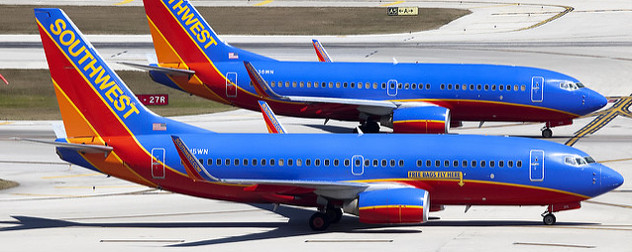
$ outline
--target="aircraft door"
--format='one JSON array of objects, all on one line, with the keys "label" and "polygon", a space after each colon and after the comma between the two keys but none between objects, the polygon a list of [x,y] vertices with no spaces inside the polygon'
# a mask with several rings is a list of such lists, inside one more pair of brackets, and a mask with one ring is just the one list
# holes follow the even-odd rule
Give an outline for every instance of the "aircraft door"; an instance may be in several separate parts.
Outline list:
[{"label": "aircraft door", "polygon": [[352,161],[352,169],[351,171],[353,175],[359,176],[363,174],[364,172],[364,160],[363,156],[359,155],[354,155],[352,158],[351,163]]},{"label": "aircraft door", "polygon": [[544,78],[539,76],[533,76],[532,79],[531,94],[531,98],[532,102],[542,102],[543,100]]},{"label": "aircraft door", "polygon": [[226,96],[232,98],[236,97],[237,95],[237,73],[233,72],[228,72],[226,75]]},{"label": "aircraft door", "polygon": [[544,179],[544,151],[542,150],[531,150],[530,153],[530,168],[529,172],[531,181],[543,181]]},{"label": "aircraft door", "polygon": [[165,149],[163,148],[154,148],[151,150],[151,154],[153,158],[150,160],[151,164],[151,170],[152,178],[157,179],[164,179],[165,177]]},{"label": "aircraft door", "polygon": [[392,79],[388,81],[387,86],[387,94],[390,96],[396,96],[397,94],[397,87],[398,83],[397,80]]}]

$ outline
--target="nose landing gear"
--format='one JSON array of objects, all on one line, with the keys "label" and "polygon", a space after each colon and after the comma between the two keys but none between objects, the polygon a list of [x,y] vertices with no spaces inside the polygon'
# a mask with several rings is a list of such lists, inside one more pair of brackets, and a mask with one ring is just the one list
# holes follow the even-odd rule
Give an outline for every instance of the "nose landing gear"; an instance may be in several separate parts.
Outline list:
[{"label": "nose landing gear", "polygon": [[543,139],[544,138],[551,138],[553,134],[552,130],[547,126],[546,126],[541,129]]}]

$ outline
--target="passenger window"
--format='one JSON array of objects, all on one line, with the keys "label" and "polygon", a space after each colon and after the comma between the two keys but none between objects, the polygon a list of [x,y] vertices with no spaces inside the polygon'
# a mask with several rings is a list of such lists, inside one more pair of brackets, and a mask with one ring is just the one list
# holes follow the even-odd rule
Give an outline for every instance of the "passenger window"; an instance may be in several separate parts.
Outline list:
[{"label": "passenger window", "polygon": [[499,87],[499,91],[503,91],[504,87],[503,85],[499,85],[498,89]]},{"label": "passenger window", "polygon": [[351,82],[350,85],[351,88],[355,88],[355,82]]},{"label": "passenger window", "polygon": [[366,84],[365,82],[365,87],[366,89],[370,89],[371,87],[371,85],[368,81]]},{"label": "passenger window", "polygon": [[350,160],[349,159],[345,159],[344,162],[344,166],[347,167],[350,165]]},{"label": "passenger window", "polygon": [[394,167],[396,165],[396,161],[393,159],[391,159],[390,162],[390,167]]},{"label": "passenger window", "polygon": [[365,167],[369,167],[371,162],[370,161],[369,159],[365,159],[364,164]]},{"label": "passenger window", "polygon": [[435,167],[441,167],[441,163],[440,160],[435,160]]},{"label": "passenger window", "polygon": [[403,167],[404,165],[404,160],[399,160],[398,163],[399,167]]},{"label": "passenger window", "polygon": [[230,166],[230,162],[231,163],[230,159],[225,159],[225,164],[226,166]]},{"label": "passenger window", "polygon": [[507,162],[509,168],[512,168],[513,166],[513,160],[512,162],[511,160]]},{"label": "passenger window", "polygon": [[278,166],[284,166],[284,162],[285,164],[284,159],[279,159],[278,162]]},{"label": "passenger window", "polygon": [[347,88],[348,87],[348,83],[346,82],[344,82],[343,85],[344,88]]},{"label": "passenger window", "polygon": [[477,90],[481,91],[480,90],[482,89],[482,85],[480,84],[477,85]]},{"label": "passenger window", "polygon": [[382,82],[384,83],[381,83],[381,85],[382,89],[386,89],[386,83]]},{"label": "passenger window", "polygon": [[460,85],[459,84],[455,84],[454,86],[455,90],[459,90],[460,89]]},{"label": "passenger window", "polygon": [[379,165],[379,161],[376,159],[373,160],[373,165],[374,167],[378,167]]},{"label": "passenger window", "polygon": [[450,161],[448,160],[444,160],[444,167],[450,167]]},{"label": "passenger window", "polygon": [[251,162],[252,166],[257,166],[257,159],[252,159]]},{"label": "passenger window", "polygon": [[328,86],[329,88],[333,88],[333,82],[329,82]]},{"label": "passenger window", "polygon": [[387,165],[387,160],[383,159],[381,161],[381,165],[382,167],[386,167]]},{"label": "passenger window", "polygon": [[518,168],[522,168],[522,162],[520,159],[518,162],[517,160],[516,167]]},{"label": "passenger window", "polygon": [[293,159],[287,159],[287,162],[288,166],[293,166]]},{"label": "passenger window", "polygon": [[316,166],[320,166],[320,161],[321,163],[320,159],[315,159],[314,162],[315,167]]},{"label": "passenger window", "polygon": [[311,88],[311,82],[308,81],[307,84],[307,88]]},{"label": "passenger window", "polygon": [[489,161],[489,164],[491,168],[494,168],[495,166],[495,161]]},{"label": "passenger window", "polygon": [[304,87],[304,83],[302,80],[299,84],[299,87],[302,88]]},{"label": "passenger window", "polygon": [[463,84],[462,87],[463,90],[467,90],[467,85],[465,84]]},{"label": "passenger window", "polygon": [[363,83],[362,82],[358,82],[357,86],[358,84],[357,88],[358,86],[358,89],[362,89],[363,87]]},{"label": "passenger window", "polygon": [[240,164],[240,160],[238,159],[234,159],[234,164],[235,166],[239,166]]},{"label": "passenger window", "polygon": [[276,85],[275,81],[272,81],[271,83],[271,87],[275,87]]},{"label": "passenger window", "polygon": [[218,158],[217,160],[216,158],[216,164],[217,166],[221,166],[222,164],[222,160]]},{"label": "passenger window", "polygon": [[454,160],[453,163],[453,167],[458,167],[459,165],[459,161],[458,160]]},{"label": "passenger window", "polygon": [[486,166],[486,161],[482,160],[480,162],[480,167],[485,168]]},{"label": "passenger window", "polygon": [[462,167],[466,168],[467,166],[468,168],[468,161],[464,160],[462,162]]},{"label": "passenger window", "polygon": [[426,160],[426,167],[431,167],[432,163],[431,160]]},{"label": "passenger window", "polygon": [[198,160],[201,165],[205,164],[204,163],[204,159],[200,159]]},{"label": "passenger window", "polygon": [[514,85],[514,91],[518,91],[519,89],[518,85]]},{"label": "passenger window", "polygon": [[445,89],[445,84],[441,83],[443,84],[440,84],[440,89],[443,90]]},{"label": "passenger window", "polygon": [[261,166],[266,166],[267,162],[267,160],[265,159],[261,159]]},{"label": "passenger window", "polygon": [[340,88],[341,85],[340,82],[336,82],[336,88]]},{"label": "passenger window", "polygon": [[328,167],[330,164],[330,160],[329,159],[325,159],[323,163],[325,164],[323,165]]},{"label": "passenger window", "polygon": [[447,86],[448,90],[451,90],[452,88],[452,84],[448,84]]},{"label": "passenger window", "polygon": [[269,162],[270,166],[275,166],[275,159],[270,159]]},{"label": "passenger window", "polygon": [[297,87],[297,85],[296,81],[293,81],[292,83],[292,87],[295,88]]},{"label": "passenger window", "polygon": [[302,160],[301,159],[297,159],[296,161],[296,165],[300,167],[301,165],[302,167]]},{"label": "passenger window", "polygon": [[430,90],[431,86],[429,83],[427,84],[426,85],[426,89],[429,90]]},{"label": "passenger window", "polygon": [[525,85],[521,85],[520,89],[522,90],[520,91],[525,91],[526,90],[526,86]]},{"label": "passenger window", "polygon": [[410,88],[410,84],[409,83],[405,83],[404,88],[404,89],[408,90]]},{"label": "passenger window", "polygon": [[244,159],[243,158],[242,163],[244,166],[248,166],[248,159]]},{"label": "passenger window", "polygon": [[473,160],[472,162],[471,160],[471,167],[473,168],[477,167],[477,161]]},{"label": "passenger window", "polygon": [[402,83],[398,83],[397,88],[399,90],[403,89],[402,88]]},{"label": "passenger window", "polygon": [[411,85],[411,89],[415,90],[417,87],[416,83],[412,83]]},{"label": "passenger window", "polygon": [[470,84],[470,90],[474,90],[474,84]]},{"label": "passenger window", "polygon": [[511,91],[511,85],[506,85],[506,89],[507,91]]},{"label": "passenger window", "polygon": [[377,89],[378,88],[378,84],[379,83],[375,82],[373,84],[373,89]]},{"label": "passenger window", "polygon": [[306,166],[310,166],[311,164],[311,159],[307,159],[306,158],[305,163]]},{"label": "passenger window", "polygon": [[288,88],[290,84],[289,81],[286,81],[285,83],[285,87]]},{"label": "passenger window", "polygon": [[327,82],[322,82],[321,85],[322,88],[325,88],[327,84],[325,83]]},{"label": "passenger window", "polygon": [[489,90],[489,85],[487,84],[484,85],[484,90],[487,91]]},{"label": "passenger window", "polygon": [[505,167],[504,166],[504,160],[503,162],[502,160],[498,162],[498,166],[501,168]]},{"label": "passenger window", "polygon": [[213,164],[213,160],[211,159],[207,159],[207,165],[210,166]]},{"label": "passenger window", "polygon": [[423,163],[422,160],[417,160],[416,165],[417,163],[417,167],[421,167]]},{"label": "passenger window", "polygon": [[334,159],[333,163],[335,167],[338,167],[339,165],[339,160],[338,159]]}]

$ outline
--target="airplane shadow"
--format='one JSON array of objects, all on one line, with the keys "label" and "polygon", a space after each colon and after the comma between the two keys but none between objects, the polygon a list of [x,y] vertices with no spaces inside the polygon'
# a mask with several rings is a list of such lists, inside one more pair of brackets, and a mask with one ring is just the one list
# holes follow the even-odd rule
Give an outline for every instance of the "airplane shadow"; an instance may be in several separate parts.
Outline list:
[{"label": "airplane shadow", "polygon": [[[274,213],[289,218],[288,222],[283,221],[275,222],[166,222],[144,222],[110,223],[105,222],[93,223],[77,222],[29,216],[10,216],[17,221],[0,221],[0,224],[13,224],[14,226],[0,228],[0,232],[37,229],[68,227],[87,227],[110,228],[114,227],[135,228],[270,228],[271,230],[262,232],[229,237],[213,238],[206,240],[196,241],[167,245],[169,247],[188,247],[271,239],[302,236],[318,233],[346,233],[369,234],[390,234],[421,233],[423,227],[476,227],[499,226],[542,226],[541,221],[508,221],[504,220],[492,221],[444,221],[432,220],[423,224],[405,225],[372,225],[359,223],[356,217],[344,215],[339,223],[331,225],[328,230],[320,232],[312,231],[307,224],[308,217],[315,212],[307,209],[285,206],[279,206]],[[585,225],[598,225],[598,223],[574,223],[558,222],[558,225],[572,226]],[[258,209],[273,211],[273,206],[267,205],[252,204]]]},{"label": "airplane shadow", "polygon": [[331,133],[353,133],[353,128],[342,127],[340,126],[327,125],[317,124],[306,124],[302,125],[305,126],[318,129]]}]

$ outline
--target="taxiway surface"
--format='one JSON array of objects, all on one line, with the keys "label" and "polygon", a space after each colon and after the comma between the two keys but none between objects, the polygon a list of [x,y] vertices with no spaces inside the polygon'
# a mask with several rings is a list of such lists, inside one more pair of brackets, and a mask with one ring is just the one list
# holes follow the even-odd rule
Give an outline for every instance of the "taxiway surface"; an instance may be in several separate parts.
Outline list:
[{"label": "taxiway surface", "polygon": [[[19,182],[21,186],[0,192],[0,246],[11,251],[67,250],[72,251],[153,250],[220,250],[224,251],[283,250],[320,251],[324,250],[477,251],[537,250],[558,251],[589,249],[600,251],[631,251],[629,244],[632,236],[632,167],[632,119],[620,116],[593,135],[581,139],[574,145],[622,174],[627,181],[617,190],[583,203],[581,209],[556,213],[559,222],[554,226],[543,226],[539,215],[545,207],[498,207],[474,206],[465,214],[463,206],[451,206],[431,216],[441,218],[421,225],[403,226],[375,226],[359,224],[355,217],[348,216],[325,232],[311,232],[306,222],[314,209],[281,207],[273,213],[270,206],[256,206],[188,197],[132,184],[59,161],[52,146],[16,141],[12,137],[50,139],[54,138],[49,121],[0,121],[0,178]],[[493,30],[494,23],[503,23],[495,28],[527,27],[555,15],[562,7],[553,7],[532,16],[538,8],[519,9],[518,5],[496,1],[462,1],[477,14],[434,31],[418,33],[374,36],[325,36],[319,37],[335,61],[373,61],[390,62],[394,56],[399,62],[446,62],[512,64],[547,68],[573,76],[592,88],[606,95],[629,95],[632,91],[629,81],[632,77],[632,4],[628,1],[547,1],[547,6],[573,4],[574,11],[537,28],[517,32]],[[316,60],[309,37],[224,36],[226,40],[242,48],[283,60]],[[37,44],[38,36],[2,35],[0,39],[0,68],[45,68],[44,54]],[[110,63],[121,61],[144,62],[152,52],[150,36],[110,36],[94,35],[89,38]],[[219,132],[266,132],[260,113],[238,110],[219,114],[179,117],[175,119]],[[485,134],[539,137],[541,124],[486,123],[481,129],[477,123],[467,123],[461,128],[452,131],[458,134]],[[289,132],[348,133],[357,123],[331,121],[325,126],[322,120],[279,117]],[[563,143],[593,118],[578,119],[570,126],[555,128],[553,141]],[[331,1],[272,1],[271,5],[292,5],[338,4]],[[379,1],[348,1],[348,5],[379,6]],[[459,2],[406,2],[433,5],[453,5]],[[228,1],[198,1],[194,4],[226,4]],[[115,4],[121,1],[94,1],[94,3]],[[528,0],[523,3],[536,4],[543,1]],[[42,1],[46,3],[65,3],[69,1]],[[127,1],[135,5],[141,1]],[[236,1],[245,5],[250,1]]]}]

